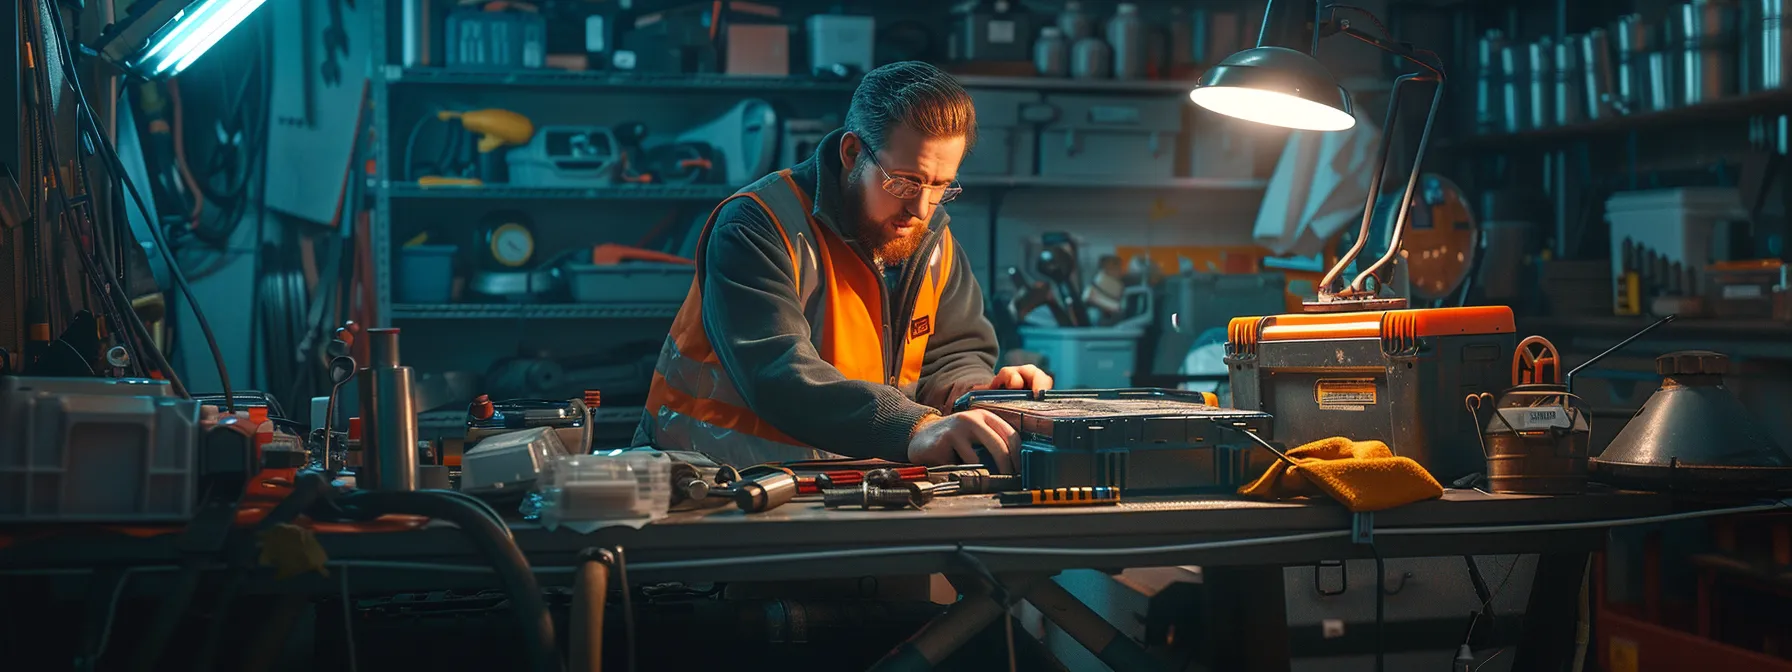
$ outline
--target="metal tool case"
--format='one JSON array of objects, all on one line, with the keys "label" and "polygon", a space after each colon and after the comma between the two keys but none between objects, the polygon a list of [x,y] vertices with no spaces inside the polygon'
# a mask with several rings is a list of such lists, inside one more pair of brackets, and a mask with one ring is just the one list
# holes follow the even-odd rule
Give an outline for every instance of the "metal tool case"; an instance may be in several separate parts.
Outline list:
[{"label": "metal tool case", "polygon": [[1229,492],[1259,476],[1276,458],[1239,433],[1247,429],[1267,438],[1271,417],[1263,412],[1221,408],[1213,394],[1144,388],[1128,389],[1049,391],[1035,397],[1030,391],[975,391],[958,400],[957,409],[980,408],[1000,416],[1023,435],[1016,466],[1027,489],[1093,486],[1112,486],[1128,495]]},{"label": "metal tool case", "polygon": [[1477,437],[1478,427],[1461,402],[1466,396],[1483,392],[1496,393],[1511,385],[1509,366],[1515,342],[1515,323],[1509,306],[1480,307],[1301,314],[1235,318],[1229,325],[1227,357],[1233,405],[1274,415],[1274,435],[1292,446],[1333,436],[1386,442],[1395,454],[1412,458],[1445,484],[1485,468]]}]

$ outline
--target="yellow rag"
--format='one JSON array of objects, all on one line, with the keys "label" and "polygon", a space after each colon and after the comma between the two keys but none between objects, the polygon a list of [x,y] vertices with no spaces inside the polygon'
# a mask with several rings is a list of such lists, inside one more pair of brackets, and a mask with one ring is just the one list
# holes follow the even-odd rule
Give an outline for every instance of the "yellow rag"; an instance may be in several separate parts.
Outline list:
[{"label": "yellow rag", "polygon": [[1443,488],[1428,472],[1410,458],[1394,456],[1385,443],[1378,441],[1354,441],[1341,437],[1332,437],[1303,445],[1286,453],[1299,465],[1292,467],[1279,459],[1256,481],[1240,489],[1238,494],[1269,499],[1329,495],[1353,512],[1379,511],[1442,496]]}]

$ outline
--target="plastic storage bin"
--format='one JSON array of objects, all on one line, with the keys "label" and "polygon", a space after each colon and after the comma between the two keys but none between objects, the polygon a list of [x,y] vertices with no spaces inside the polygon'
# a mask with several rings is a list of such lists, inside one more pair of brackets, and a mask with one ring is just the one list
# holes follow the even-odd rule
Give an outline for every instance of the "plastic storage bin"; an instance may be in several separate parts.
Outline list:
[{"label": "plastic storage bin", "polygon": [[136,379],[81,379],[0,377],[0,522],[134,522],[183,521],[191,518],[195,494],[195,452],[198,441],[199,403],[174,396],[167,382]]},{"label": "plastic storage bin", "polygon": [[573,455],[557,457],[540,489],[543,495],[541,522],[550,529],[563,525],[587,523],[596,528],[608,523],[622,523],[651,520],[666,515],[671,502],[671,460],[665,453],[649,450],[628,450],[592,455]]},{"label": "plastic storage bin", "polygon": [[1065,95],[1047,95],[1046,102],[1057,109],[1057,120],[1045,126],[1040,136],[1040,175],[1056,177],[1095,177],[1166,179],[1174,178],[1184,99],[1177,97],[1144,97]]},{"label": "plastic storage bin", "polygon": [[1153,337],[1146,348],[1150,364],[1147,370],[1157,375],[1175,375],[1180,373],[1189,352],[1205,332],[1217,328],[1223,331],[1233,317],[1279,312],[1285,306],[1286,280],[1281,272],[1265,272],[1253,274],[1224,274],[1190,271],[1166,278],[1160,285],[1161,299],[1156,302]]},{"label": "plastic storage bin", "polygon": [[1746,220],[1748,213],[1742,206],[1737,190],[1730,188],[1678,188],[1616,193],[1606,203],[1606,218],[1610,225],[1610,245],[1611,273],[1614,283],[1624,272],[1622,251],[1623,241],[1628,240],[1664,258],[1670,263],[1678,262],[1689,268],[1702,269],[1714,260],[1710,243],[1719,222]]},{"label": "plastic storage bin", "polygon": [[570,264],[567,269],[573,301],[584,303],[677,303],[684,299],[694,279],[694,266],[679,264],[644,262],[627,262],[611,265]]},{"label": "plastic storage bin", "polygon": [[1048,119],[1050,110],[1041,106],[1042,98],[1038,92],[1028,91],[972,88],[966,91],[971,95],[978,122],[978,143],[964,159],[959,172],[965,175],[1030,176],[1034,174],[1034,150],[1037,131],[1036,120],[1030,119],[1029,114],[1045,114]]},{"label": "plastic storage bin", "polygon": [[1054,377],[1055,388],[1125,388],[1131,386],[1138,344],[1144,329],[1131,327],[1049,327],[1023,326],[1019,328],[1024,348],[1042,354],[1045,359],[1045,369]]},{"label": "plastic storage bin", "polygon": [[455,257],[458,253],[458,247],[450,245],[417,245],[401,248],[394,296],[398,302],[424,304],[450,302]]}]

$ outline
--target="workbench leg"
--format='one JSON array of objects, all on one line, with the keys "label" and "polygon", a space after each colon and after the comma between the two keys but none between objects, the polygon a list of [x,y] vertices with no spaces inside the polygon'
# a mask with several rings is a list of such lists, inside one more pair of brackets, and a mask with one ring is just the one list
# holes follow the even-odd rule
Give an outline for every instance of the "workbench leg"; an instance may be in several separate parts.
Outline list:
[{"label": "workbench leg", "polygon": [[1116,672],[1148,671],[1155,672],[1166,669],[1164,664],[1150,657],[1138,644],[1122,634],[1093,610],[1052,580],[1047,579],[1037,582],[1025,598],[1045,616]]},{"label": "workbench leg", "polygon": [[601,670],[605,606],[609,581],[609,566],[604,558],[592,557],[581,562],[575,576],[572,607],[569,616],[569,652],[571,672],[596,672]]},{"label": "workbench leg", "polygon": [[1589,557],[1587,553],[1540,554],[1525,614],[1523,630],[1512,669],[1540,672],[1557,672],[1571,668],[1575,648],[1575,635],[1580,589]]},{"label": "workbench leg", "polygon": [[[994,600],[988,590],[968,592],[939,616],[929,622],[917,633],[881,659],[870,669],[874,672],[906,672],[931,670],[999,617],[1008,617],[1007,607]],[[1030,578],[1005,579],[1007,588],[1014,597],[1024,596],[1039,580]]]},{"label": "workbench leg", "polygon": [[1212,658],[1209,668],[1216,670],[1237,670],[1241,672],[1289,672],[1291,666],[1283,566],[1235,566],[1231,567],[1203,567],[1203,584],[1209,592],[1212,612],[1207,620],[1211,626],[1207,642]]}]

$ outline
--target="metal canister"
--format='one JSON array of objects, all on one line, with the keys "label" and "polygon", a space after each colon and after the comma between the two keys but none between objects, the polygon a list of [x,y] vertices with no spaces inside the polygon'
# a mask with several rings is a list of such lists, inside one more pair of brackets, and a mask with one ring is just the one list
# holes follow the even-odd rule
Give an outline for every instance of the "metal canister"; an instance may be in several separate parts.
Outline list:
[{"label": "metal canister", "polygon": [[357,477],[359,488],[408,491],[417,489],[418,443],[413,369],[399,364],[399,328],[367,329],[369,344],[369,366],[358,372],[361,414],[364,431],[363,466]]},{"label": "metal canister", "polygon": [[1579,399],[1560,384],[1532,384],[1513,387],[1503,392],[1483,427],[1484,450],[1486,455],[1489,491],[1500,494],[1581,494],[1588,480],[1588,446],[1590,427],[1587,412],[1574,404]]},{"label": "metal canister", "polygon": [[1792,33],[1783,26],[1786,0],[1755,0],[1742,35],[1745,42],[1745,90],[1751,92],[1776,89],[1788,84],[1788,70],[1792,70]]},{"label": "metal canister", "polygon": [[1611,38],[1616,64],[1614,72],[1614,95],[1620,112],[1632,112],[1647,109],[1650,98],[1648,91],[1648,59],[1654,43],[1650,26],[1637,13],[1619,17],[1614,23]]},{"label": "metal canister", "polygon": [[1603,29],[1595,28],[1577,40],[1583,84],[1582,95],[1588,119],[1598,120],[1614,116],[1619,110],[1614,91],[1611,49],[1607,33]]},{"label": "metal canister", "polygon": [[1579,53],[1582,36],[1570,35],[1554,45],[1553,66],[1552,118],[1555,125],[1568,125],[1580,122],[1585,114],[1583,99],[1583,78],[1581,73]]},{"label": "metal canister", "polygon": [[1034,44],[1034,62],[1037,73],[1042,76],[1051,77],[1068,77],[1070,73],[1070,43],[1058,26],[1046,26],[1041,29],[1038,38]]},{"label": "metal canister", "polygon": [[1545,128],[1553,125],[1555,116],[1553,103],[1556,74],[1553,65],[1554,45],[1552,40],[1545,38],[1527,45],[1526,67],[1529,76],[1528,115],[1526,126],[1530,128]]},{"label": "metal canister", "polygon": [[1505,44],[1499,50],[1500,73],[1499,78],[1502,94],[1500,98],[1501,112],[1500,127],[1507,133],[1519,132],[1526,127],[1529,119],[1529,77],[1526,70],[1528,47],[1524,45]]},{"label": "metal canister", "polygon": [[1725,0],[1693,0],[1677,6],[1671,17],[1669,38],[1678,49],[1676,68],[1679,82],[1677,102],[1686,106],[1733,95],[1737,92],[1738,74],[1737,7]]},{"label": "metal canister", "polygon": [[1658,111],[1672,108],[1677,99],[1674,93],[1676,89],[1676,81],[1674,75],[1675,53],[1668,51],[1655,51],[1647,54],[1644,89],[1647,94],[1642,109]]},{"label": "metal canister", "polygon": [[1477,42],[1476,58],[1477,62],[1476,101],[1474,124],[1475,131],[1479,133],[1495,132],[1503,127],[1503,88],[1500,77],[1503,69],[1502,52],[1506,42],[1502,33],[1497,30],[1488,30]]}]

